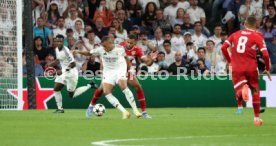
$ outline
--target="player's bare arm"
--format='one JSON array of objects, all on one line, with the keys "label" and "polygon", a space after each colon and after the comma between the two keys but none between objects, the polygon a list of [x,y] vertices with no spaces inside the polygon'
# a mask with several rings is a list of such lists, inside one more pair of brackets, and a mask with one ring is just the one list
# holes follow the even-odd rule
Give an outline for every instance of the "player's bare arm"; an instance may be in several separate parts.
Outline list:
[{"label": "player's bare arm", "polygon": [[74,55],[78,54],[86,56],[90,56],[92,54],[88,51],[84,51],[74,50],[73,52],[73,56]]},{"label": "player's bare arm", "polygon": [[147,66],[151,66],[152,65],[154,61],[157,57],[158,52],[154,52],[156,53],[149,53],[151,54],[147,56],[143,56],[139,59],[147,65]]},{"label": "player's bare arm", "polygon": [[56,66],[61,63],[60,62],[57,58],[56,60],[46,65],[47,67],[51,67]]}]

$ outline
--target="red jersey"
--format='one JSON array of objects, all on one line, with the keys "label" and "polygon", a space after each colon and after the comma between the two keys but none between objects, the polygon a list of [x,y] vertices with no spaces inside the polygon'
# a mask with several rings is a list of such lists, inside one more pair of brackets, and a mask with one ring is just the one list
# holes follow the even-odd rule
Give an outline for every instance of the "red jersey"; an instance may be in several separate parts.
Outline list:
[{"label": "red jersey", "polygon": [[126,53],[130,61],[131,61],[136,57],[140,58],[144,56],[144,54],[141,48],[137,46],[135,46],[131,49],[129,51],[126,47],[126,43],[124,42],[120,43],[120,45],[124,47]]},{"label": "red jersey", "polygon": [[[250,29],[245,29],[236,32],[231,35],[223,44],[221,50],[222,48],[222,52],[229,63],[231,62],[233,72],[234,71],[241,71],[256,70],[258,66],[256,56],[256,50],[259,49],[263,53],[264,61],[265,59],[266,70],[270,71],[269,70],[270,68],[269,57],[268,52],[263,38],[261,34],[260,33]],[[229,55],[227,51],[228,46],[232,47],[231,56],[231,58]]]}]

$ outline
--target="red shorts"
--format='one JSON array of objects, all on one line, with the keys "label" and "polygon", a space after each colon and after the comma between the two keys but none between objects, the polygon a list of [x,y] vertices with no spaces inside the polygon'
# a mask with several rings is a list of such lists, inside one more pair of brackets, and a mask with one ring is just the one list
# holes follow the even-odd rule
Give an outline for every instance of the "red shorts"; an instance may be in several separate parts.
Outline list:
[{"label": "red shorts", "polygon": [[250,88],[254,88],[259,89],[259,74],[258,70],[254,70],[256,71],[233,71],[232,74],[232,80],[234,87],[234,88],[236,92],[241,89],[241,86],[242,88],[244,84],[247,84]]}]

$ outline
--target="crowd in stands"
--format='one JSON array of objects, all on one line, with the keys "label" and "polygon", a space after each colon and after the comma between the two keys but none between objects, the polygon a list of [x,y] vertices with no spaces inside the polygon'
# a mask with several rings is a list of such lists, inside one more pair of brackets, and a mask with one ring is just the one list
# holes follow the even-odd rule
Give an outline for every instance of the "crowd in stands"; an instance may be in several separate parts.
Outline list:
[{"label": "crowd in stands", "polygon": [[[208,74],[225,75],[229,73],[229,67],[220,50],[222,43],[234,32],[244,28],[243,23],[246,17],[250,15],[256,15],[258,31],[263,34],[270,56],[272,67],[271,73],[276,73],[276,1],[270,0],[32,0],[33,15],[34,51],[36,58],[36,75],[42,75],[48,63],[56,59],[54,50],[57,46],[56,35],[63,35],[65,38],[64,45],[71,50],[89,50],[93,49],[99,45],[102,37],[107,35],[113,38],[115,43],[118,44],[122,42],[131,34],[137,35],[137,44],[143,51],[146,55],[154,52],[158,52],[157,60],[150,66],[147,66],[137,59],[132,62],[136,67],[136,74],[156,74],[162,71],[166,70],[172,75],[177,75],[177,67],[183,67],[187,69],[186,74],[190,75],[193,70],[201,74]],[[78,70],[81,72],[88,70],[95,72],[101,68],[100,59],[94,56],[87,57],[76,54],[75,58]],[[264,68],[262,55],[259,51],[257,56],[260,70]],[[6,19],[0,16],[0,24]],[[8,61],[7,58],[0,57],[1,60]],[[24,62],[24,72],[25,70],[25,58],[23,58]]]}]

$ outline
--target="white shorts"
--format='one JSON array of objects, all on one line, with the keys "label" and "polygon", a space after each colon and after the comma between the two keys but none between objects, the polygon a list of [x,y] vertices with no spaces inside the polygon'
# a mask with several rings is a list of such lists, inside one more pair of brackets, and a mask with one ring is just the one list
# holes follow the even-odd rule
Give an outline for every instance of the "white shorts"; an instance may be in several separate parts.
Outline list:
[{"label": "white shorts", "polygon": [[117,84],[119,80],[127,80],[127,69],[126,67],[122,67],[120,68],[119,68],[113,71],[103,71],[103,76],[102,83],[107,83],[113,85]]},{"label": "white shorts", "polygon": [[56,83],[60,83],[64,85],[66,85],[67,89],[67,91],[72,92],[74,92],[76,88],[78,81],[78,69],[77,71],[76,67],[72,69],[71,69],[68,71],[66,71],[62,72],[62,74],[56,77],[55,81]]}]

